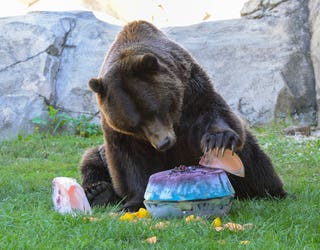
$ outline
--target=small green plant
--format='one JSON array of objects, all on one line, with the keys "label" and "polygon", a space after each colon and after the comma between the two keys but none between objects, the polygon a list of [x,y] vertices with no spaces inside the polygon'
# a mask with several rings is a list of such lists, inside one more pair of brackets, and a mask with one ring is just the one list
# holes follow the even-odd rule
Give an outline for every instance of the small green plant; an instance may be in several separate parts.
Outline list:
[{"label": "small green plant", "polygon": [[60,112],[59,110],[50,105],[48,107],[48,112],[50,119],[50,126],[52,130],[52,134],[56,134],[59,129],[63,128],[63,126],[68,124],[70,122],[71,118],[68,114]]},{"label": "small green plant", "polygon": [[62,129],[64,125],[66,125],[70,122],[71,118],[69,115],[61,112],[57,109],[51,105],[49,105],[48,108],[48,116],[49,118],[47,120],[42,118],[39,116],[35,117],[32,121],[33,123],[37,125],[36,128],[36,132],[39,131],[40,127],[47,127],[49,132],[50,133],[54,135],[57,134],[58,131]]},{"label": "small green plant", "polygon": [[72,126],[76,135],[79,135],[83,137],[88,137],[101,134],[102,132],[100,126],[94,123],[92,123],[93,116],[80,115],[80,116],[76,118],[72,118],[71,121]]},{"label": "small green plant", "polygon": [[93,116],[80,115],[79,117],[74,118],[67,114],[59,110],[51,105],[48,105],[48,119],[41,118],[43,117],[37,116],[31,120],[35,126],[35,132],[38,133],[42,130],[46,130],[50,134],[55,135],[63,131],[70,129],[74,132],[74,134],[86,137],[97,135],[101,134],[101,130],[99,125],[92,123]]}]

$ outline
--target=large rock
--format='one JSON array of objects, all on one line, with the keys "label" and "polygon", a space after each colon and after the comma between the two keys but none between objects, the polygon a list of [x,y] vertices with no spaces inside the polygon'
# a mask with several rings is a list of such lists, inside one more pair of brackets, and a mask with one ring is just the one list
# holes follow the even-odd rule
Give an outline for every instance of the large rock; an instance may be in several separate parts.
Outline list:
[{"label": "large rock", "polygon": [[91,12],[71,13],[58,13],[40,12],[18,17],[4,18],[0,19],[1,38],[0,54],[1,58],[0,65],[0,78],[2,79],[0,89],[0,139],[9,138],[15,136],[19,133],[32,133],[34,126],[31,119],[39,115],[44,117],[47,112],[47,106],[50,105],[76,116],[80,114],[97,114],[97,108],[94,96],[87,86],[88,79],[92,76],[97,75],[106,50],[113,40],[120,27],[109,25],[96,19]]},{"label": "large rock", "polygon": [[62,23],[67,31],[64,38],[63,50],[60,56],[60,67],[56,77],[56,106],[60,107],[73,113],[80,114],[78,113],[91,114],[96,113],[98,109],[96,103],[93,93],[88,88],[87,84],[90,78],[98,75],[99,70],[108,48],[121,28],[122,27],[107,24],[98,20],[88,11],[67,17],[61,19]]},{"label": "large rock", "polygon": [[316,83],[316,95],[318,110],[318,124],[320,124],[320,113],[319,109],[320,105],[320,13],[320,0],[310,0],[309,2],[310,16],[309,21],[310,19],[311,31],[312,35],[311,40],[311,55]]},{"label": "large rock", "polygon": [[[172,27],[164,30],[169,36],[187,48],[207,71],[213,80],[215,87],[225,98],[232,108],[253,125],[272,122],[276,118],[291,118],[301,123],[313,124],[316,120],[316,96],[312,62],[310,58],[310,35],[308,23],[308,7],[305,0],[289,1],[262,0],[246,11],[242,10],[243,19],[205,23],[186,27]],[[121,27],[112,25],[98,20],[89,12],[38,12],[19,17],[4,18],[0,19],[1,38],[0,53],[0,76],[2,80],[0,87],[0,139],[9,138],[21,133],[29,133],[33,131],[32,118],[38,115],[45,115],[48,105],[52,105],[75,116],[82,114],[96,114],[98,110],[93,93],[90,92],[87,86],[88,79],[97,75],[106,52]],[[318,59],[319,43],[315,42],[313,53],[313,62]],[[315,11],[313,20],[317,20],[319,12]],[[312,39],[317,39],[317,34],[314,30]],[[262,14],[256,15],[259,10]]]},{"label": "large rock", "polygon": [[[248,14],[242,9],[242,13],[246,18],[234,20],[205,23],[190,27],[168,29],[168,34],[187,48],[207,70],[213,80],[217,90],[224,96],[233,109],[239,113],[253,125],[269,123],[274,119],[289,118],[302,123],[313,124],[316,120],[316,103],[314,87],[314,78],[309,46],[310,38],[308,23],[308,7],[306,1],[260,1],[252,0],[253,6],[248,9]],[[261,19],[257,19],[256,12],[260,12]]]},{"label": "large rock", "polygon": [[[47,53],[48,48],[53,44],[59,34],[58,26],[56,32],[36,23],[33,15],[26,18],[22,17],[3,19],[0,20],[1,33],[0,36],[1,41],[0,52],[1,59],[0,64],[1,91],[0,102],[0,132],[2,138],[8,138],[15,135],[21,131],[27,132],[31,130],[30,120],[44,111],[46,102],[53,99],[54,79],[59,67],[59,59]],[[56,21],[51,18],[48,23],[52,22],[56,25]]]}]

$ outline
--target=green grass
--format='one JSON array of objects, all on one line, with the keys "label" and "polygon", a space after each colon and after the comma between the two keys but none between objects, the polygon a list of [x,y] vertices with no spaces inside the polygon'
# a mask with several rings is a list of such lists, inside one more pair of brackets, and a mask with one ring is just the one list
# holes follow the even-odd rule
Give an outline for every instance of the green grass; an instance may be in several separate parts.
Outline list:
[{"label": "green grass", "polygon": [[[210,225],[213,218],[202,221],[187,222],[183,219],[172,219],[167,227],[162,229],[153,228],[161,220],[151,219],[143,219],[137,222],[120,221],[119,216],[111,217],[109,213],[116,210],[116,207],[99,208],[93,209],[93,216],[99,220],[93,221],[86,220],[84,216],[63,216],[54,211],[51,196],[52,189],[51,184],[52,179],[57,176],[65,176],[74,177],[79,181],[78,164],[82,154],[86,148],[102,143],[102,138],[84,138],[72,136],[59,136],[55,137],[36,135],[0,143],[0,249],[220,249],[316,249],[320,249],[320,167],[320,139],[300,140],[283,136],[277,131],[270,129],[258,129],[256,134],[262,146],[272,159],[278,171],[285,183],[286,190],[293,195],[282,201],[268,200],[234,201],[230,214],[222,219],[223,223],[231,221],[239,224],[253,223],[255,228],[239,232],[233,232],[226,230],[219,232],[215,231]],[[155,235],[158,240],[155,244],[148,243],[144,240]],[[239,243],[244,240],[250,241],[246,246]]]}]

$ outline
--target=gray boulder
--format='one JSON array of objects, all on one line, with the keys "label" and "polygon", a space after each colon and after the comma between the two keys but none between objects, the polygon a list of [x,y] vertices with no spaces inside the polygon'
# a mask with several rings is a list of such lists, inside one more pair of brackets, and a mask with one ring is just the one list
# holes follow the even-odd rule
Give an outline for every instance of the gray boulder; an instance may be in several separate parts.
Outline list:
[{"label": "gray boulder", "polygon": [[[310,36],[308,21],[308,7],[305,1],[255,1],[248,2],[253,4],[247,11],[242,10],[242,14],[245,18],[235,20],[205,23],[189,27],[172,28],[167,31],[168,34],[187,48],[207,70],[214,82],[215,87],[225,98],[232,108],[236,111],[252,125],[256,125],[269,123],[275,119],[282,119],[289,118],[301,123],[313,124],[316,120],[316,103],[314,87],[314,78],[309,46]],[[256,13],[260,11],[263,12],[258,20]]]},{"label": "gray boulder", "polygon": [[20,133],[33,133],[34,125],[31,120],[38,115],[45,117],[47,113],[47,106],[51,105],[74,116],[82,114],[96,114],[98,109],[96,105],[94,96],[88,88],[87,83],[91,76],[97,75],[105,53],[120,28],[97,20],[91,12],[69,13],[35,12],[25,16],[5,18],[0,19],[1,38],[0,53],[1,58],[0,65],[0,78],[2,79],[0,87],[0,139],[5,139],[13,137]]},{"label": "gray boulder", "polygon": [[312,33],[311,42],[311,59],[312,59],[315,78],[316,84],[316,95],[318,111],[317,115],[318,119],[318,124],[320,124],[320,109],[319,111],[320,103],[320,0],[310,0],[309,3],[310,15],[309,19],[311,28],[311,35]]},{"label": "gray boulder", "polygon": [[[314,67],[318,67],[316,78],[319,84],[319,37],[315,27],[319,21],[319,1],[315,0],[313,4],[309,3],[313,17],[309,16],[308,2],[300,0],[294,1],[254,0],[252,6],[247,5],[242,11],[243,19],[214,22],[208,22],[186,27],[172,27],[163,30],[167,35],[187,48],[210,75],[218,92],[222,94],[232,108],[252,125],[265,124],[278,119],[292,119],[300,123],[312,124],[316,123],[317,107],[316,102],[320,95],[316,96],[315,90]],[[39,115],[45,116],[48,104],[74,116],[82,114],[97,114],[98,110],[94,96],[87,87],[88,80],[97,75],[106,52],[121,27],[108,24],[99,20],[90,12],[36,12],[23,16],[0,19],[1,38],[0,53],[0,76],[2,80],[0,86],[0,140],[13,137],[20,133],[32,133],[33,129],[32,119]],[[312,21],[313,28],[311,36],[308,20]],[[310,39],[312,41],[311,51],[312,61],[310,55]]]},{"label": "gray boulder", "polygon": [[[55,32],[44,27],[35,22],[37,18],[33,16],[26,17],[4,18],[0,19],[1,34],[0,57],[1,57],[0,66],[1,89],[0,93],[0,134],[1,138],[9,138],[16,135],[19,132],[29,132],[32,128],[30,120],[37,115],[43,113],[47,100],[53,99],[54,79],[59,67],[59,60],[47,53],[47,50],[56,38],[59,31]],[[55,20],[51,19],[51,24],[56,24]],[[42,18],[41,22],[44,22]]]}]

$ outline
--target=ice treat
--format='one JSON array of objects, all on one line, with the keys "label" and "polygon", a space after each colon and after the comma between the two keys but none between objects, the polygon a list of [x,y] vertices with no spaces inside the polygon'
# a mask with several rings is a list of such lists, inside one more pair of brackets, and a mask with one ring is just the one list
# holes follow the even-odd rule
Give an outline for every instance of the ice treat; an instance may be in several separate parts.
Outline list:
[{"label": "ice treat", "polygon": [[170,170],[161,172],[151,175],[144,196],[145,200],[144,203],[149,212],[155,217],[175,217],[191,215],[192,214],[202,216],[219,216],[227,214],[231,207],[231,202],[234,196],[234,190],[226,174],[223,170],[209,168],[201,166],[183,166],[183,165]]},{"label": "ice treat", "polygon": [[52,196],[53,201],[55,210],[62,214],[74,214],[77,212],[82,212],[86,213],[91,214],[91,208],[84,191],[82,187],[77,182],[75,179],[67,177],[57,177],[53,179],[52,184],[53,191]]}]

